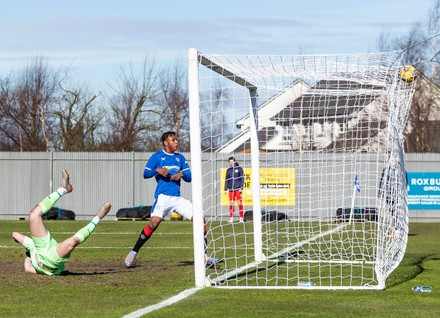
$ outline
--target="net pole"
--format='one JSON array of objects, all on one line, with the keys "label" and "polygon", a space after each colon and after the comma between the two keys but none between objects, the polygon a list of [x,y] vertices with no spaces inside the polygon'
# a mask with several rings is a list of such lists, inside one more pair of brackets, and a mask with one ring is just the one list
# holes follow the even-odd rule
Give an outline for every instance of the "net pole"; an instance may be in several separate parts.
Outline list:
[{"label": "net pole", "polygon": [[349,220],[349,224],[351,224],[353,219],[354,210],[355,198],[356,193],[356,189],[357,188],[353,187],[353,191],[351,204],[350,211]]},{"label": "net pole", "polygon": [[253,211],[254,241],[254,257],[256,262],[263,262],[262,241],[262,216],[261,211],[260,188],[260,175],[259,152],[259,145],[257,132],[258,130],[258,120],[257,97],[257,90],[253,88],[249,89],[250,97],[249,113],[250,115],[250,128],[251,150],[252,183]]},{"label": "net pole", "polygon": [[353,189],[351,205],[350,212],[349,220],[349,224],[351,224],[353,219],[354,210],[355,200],[356,192],[359,191],[358,179],[357,174],[354,180]]},{"label": "net pole", "polygon": [[189,104],[191,135],[190,141],[191,153],[192,187],[193,217],[193,232],[195,282],[196,287],[204,287],[206,273],[204,263],[204,234],[203,230],[204,226],[203,215],[203,201],[200,192],[202,188],[202,180],[201,141],[200,114],[199,104],[198,61],[198,51],[192,48],[188,50],[188,84]]}]

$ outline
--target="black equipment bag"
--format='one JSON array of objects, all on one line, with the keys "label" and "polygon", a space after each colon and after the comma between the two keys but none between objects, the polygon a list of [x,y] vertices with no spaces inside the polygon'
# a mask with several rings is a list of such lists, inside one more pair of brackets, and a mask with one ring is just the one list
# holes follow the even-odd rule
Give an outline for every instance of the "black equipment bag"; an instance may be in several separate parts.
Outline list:
[{"label": "black equipment bag", "polygon": [[[353,211],[352,218],[353,221],[357,221],[366,222],[366,221],[377,222],[378,220],[378,209],[374,207],[365,207],[361,208],[356,206],[357,207],[353,207]],[[347,222],[350,220],[350,216],[352,208],[347,207],[345,208],[338,208],[336,212],[336,217],[338,221]]]},{"label": "black equipment bag", "polygon": [[[270,210],[270,211],[263,210],[261,211],[262,215],[262,220],[263,222],[282,221],[288,221],[288,218],[285,213]],[[253,221],[253,212],[254,211],[250,210],[249,211],[245,211],[244,216],[244,221],[246,222]]]},{"label": "black equipment bag", "polygon": [[129,218],[130,219],[145,219],[150,218],[151,208],[153,207],[149,206],[134,206],[136,207],[132,207],[122,208],[117,211],[116,216],[119,219]]},{"label": "black equipment bag", "polygon": [[44,220],[75,220],[76,215],[73,211],[56,207],[52,207],[49,211],[42,216],[43,221]]}]

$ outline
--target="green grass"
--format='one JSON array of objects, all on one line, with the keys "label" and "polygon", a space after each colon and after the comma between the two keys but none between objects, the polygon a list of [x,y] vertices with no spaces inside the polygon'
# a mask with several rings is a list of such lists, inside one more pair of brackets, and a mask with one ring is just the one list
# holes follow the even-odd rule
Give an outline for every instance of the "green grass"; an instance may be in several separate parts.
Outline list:
[{"label": "green grass", "polygon": [[[136,240],[141,229],[147,222],[128,222],[103,221],[89,239],[75,251],[66,266],[66,275],[55,277],[27,274],[21,269],[25,250],[11,239],[11,231],[28,232],[28,221],[1,221],[0,228],[0,317],[119,317],[144,307],[155,304],[194,286],[192,239],[192,224],[188,222],[164,222],[140,253],[137,266],[127,270],[123,264],[123,259]],[[381,291],[343,290],[238,290],[206,288],[175,304],[153,312],[149,316],[156,317],[282,317],[437,317],[440,300],[440,224],[417,224],[411,224],[407,251],[402,263],[388,279],[386,289]],[[59,242],[87,223],[82,221],[50,221],[45,224]],[[428,285],[433,287],[433,293],[413,293],[411,288],[417,285]]]},{"label": "green grass", "polygon": [[[270,259],[260,264],[253,270],[247,270],[234,277],[229,276],[228,281],[220,284],[231,286],[296,286],[299,281],[313,281],[317,286],[360,286],[367,285],[374,286],[378,284],[373,262],[376,250],[373,245],[376,241],[377,228],[376,223],[368,222],[348,224],[335,223],[323,224],[319,222],[300,222],[277,222],[263,223],[263,251]],[[216,282],[219,275],[233,271],[238,267],[242,267],[254,261],[253,238],[253,224],[246,224],[225,225],[218,222],[211,222],[208,242],[215,238],[216,257],[224,258],[225,262],[220,266],[219,271],[210,273],[209,278]],[[283,262],[279,253],[288,248],[295,248],[290,252],[299,252],[291,261]],[[347,262],[336,263],[329,262],[337,257]],[[389,244],[396,240],[388,240]]]}]

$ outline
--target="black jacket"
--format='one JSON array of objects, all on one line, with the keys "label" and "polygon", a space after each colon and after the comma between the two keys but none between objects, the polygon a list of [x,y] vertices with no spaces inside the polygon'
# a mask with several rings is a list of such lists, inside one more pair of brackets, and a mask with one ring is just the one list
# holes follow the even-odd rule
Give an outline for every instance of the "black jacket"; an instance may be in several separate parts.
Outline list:
[{"label": "black jacket", "polygon": [[231,190],[242,190],[244,185],[244,173],[242,168],[236,163],[237,164],[233,167],[229,167],[226,172],[225,183],[224,191]]}]

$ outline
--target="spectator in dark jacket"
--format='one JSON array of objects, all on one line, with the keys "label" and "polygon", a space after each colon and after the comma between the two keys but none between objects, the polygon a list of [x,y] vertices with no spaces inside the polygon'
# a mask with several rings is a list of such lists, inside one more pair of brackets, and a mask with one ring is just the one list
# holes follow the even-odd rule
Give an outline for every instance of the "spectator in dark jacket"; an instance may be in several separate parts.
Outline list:
[{"label": "spectator in dark jacket", "polygon": [[230,166],[227,170],[226,173],[224,191],[229,193],[229,197],[230,205],[229,209],[230,215],[230,223],[234,222],[234,210],[235,202],[237,202],[239,211],[239,221],[243,223],[243,217],[244,213],[243,211],[242,192],[244,184],[244,174],[243,170],[236,161],[234,157],[230,157],[228,160]]}]

